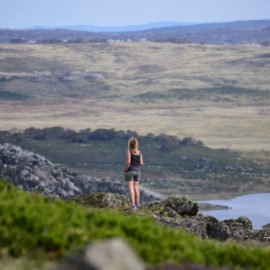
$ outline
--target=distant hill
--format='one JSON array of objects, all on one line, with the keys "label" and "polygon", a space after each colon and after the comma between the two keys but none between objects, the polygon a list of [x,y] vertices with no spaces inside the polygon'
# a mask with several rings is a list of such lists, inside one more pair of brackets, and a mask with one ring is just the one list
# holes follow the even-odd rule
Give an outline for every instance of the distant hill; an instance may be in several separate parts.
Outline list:
[{"label": "distant hill", "polygon": [[[269,46],[270,28],[270,20],[256,20],[254,21],[242,21],[223,23],[215,23],[192,25],[168,25],[174,23],[156,23],[145,25],[131,27],[127,26],[118,28],[118,33],[116,28],[101,28],[96,30],[101,32],[89,32],[92,28],[85,26],[69,26],[75,30],[65,29],[43,29],[21,30],[0,29],[0,42],[12,42],[16,43],[27,42],[51,43],[70,42],[103,42],[116,40],[129,41],[140,41],[147,40],[155,42],[193,43],[226,44],[259,44],[265,46]],[[74,29],[77,27],[80,31]],[[112,32],[103,32],[109,30]],[[165,25],[167,27],[160,27]],[[147,29],[152,27],[153,29]]]},{"label": "distant hill", "polygon": [[183,25],[177,25],[165,27],[161,28],[163,29],[158,29],[158,31],[167,31],[171,30],[176,31],[174,30],[183,31],[190,31],[211,30],[220,29],[241,30],[245,30],[250,29],[263,28],[269,26],[270,26],[270,20],[251,20],[247,21],[236,21],[228,22],[210,23]]},{"label": "distant hill", "polygon": [[173,22],[170,21],[167,21],[163,22],[157,22],[138,25],[116,26],[106,26],[84,25],[79,25],[57,26],[32,26],[28,28],[25,28],[25,30],[42,29],[50,30],[59,29],[79,30],[82,31],[103,32],[114,32],[135,31],[140,31],[152,29],[157,29],[166,27],[179,26],[184,26],[198,24],[198,23]]}]

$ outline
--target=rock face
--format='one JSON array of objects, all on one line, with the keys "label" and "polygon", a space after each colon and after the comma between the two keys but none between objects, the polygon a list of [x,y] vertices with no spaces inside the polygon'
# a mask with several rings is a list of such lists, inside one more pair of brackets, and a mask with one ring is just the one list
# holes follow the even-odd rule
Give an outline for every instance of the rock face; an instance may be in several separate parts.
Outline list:
[{"label": "rock face", "polygon": [[193,216],[197,214],[199,209],[199,208],[198,204],[188,200],[186,197],[175,197],[169,196],[163,203],[164,205],[167,209],[167,207],[173,210],[178,214],[183,215]]},{"label": "rock face", "polygon": [[[6,143],[2,145],[0,143],[0,178],[7,177],[9,182],[11,182],[22,189],[29,192],[38,191],[47,196],[56,197],[67,199],[71,197],[99,192],[106,192],[119,193],[128,196],[128,192],[124,180],[108,178],[100,179],[87,175],[82,175],[74,173],[67,169],[58,167],[43,156],[35,153],[24,150],[21,147]],[[144,189],[140,192],[142,201],[150,201],[157,198],[151,193]]]},{"label": "rock face", "polygon": [[223,241],[228,239],[231,235],[231,233],[228,226],[227,226],[225,222],[220,221],[217,219],[211,216],[206,216],[205,218],[206,222],[206,226],[207,234],[209,238],[214,239],[223,240]]},{"label": "rock face", "polygon": [[99,193],[89,194],[71,198],[70,201],[74,201],[82,205],[87,208],[116,208],[120,209],[124,208],[129,207],[129,201],[127,197],[123,195],[114,193],[110,193],[100,192]]},{"label": "rock face", "polygon": [[252,224],[250,220],[246,217],[242,216],[237,219],[232,219],[224,220],[224,223],[228,226],[231,233],[231,237],[234,239],[239,240],[247,240],[253,238],[254,238],[254,233],[252,229]]},{"label": "rock face", "polygon": [[174,219],[155,216],[156,217],[154,217],[157,222],[158,223],[162,225],[162,226],[175,228],[179,229],[180,228],[185,230],[186,232],[195,234],[200,237],[204,239],[208,238],[207,229],[207,224],[206,222],[201,216],[189,218],[172,218]]},{"label": "rock face", "polygon": [[112,239],[107,241],[97,242],[89,245],[85,247],[82,251],[74,253],[70,257],[65,259],[55,270],[119,270],[141,270],[145,269],[142,263],[134,252],[127,243],[122,240],[118,239]]}]

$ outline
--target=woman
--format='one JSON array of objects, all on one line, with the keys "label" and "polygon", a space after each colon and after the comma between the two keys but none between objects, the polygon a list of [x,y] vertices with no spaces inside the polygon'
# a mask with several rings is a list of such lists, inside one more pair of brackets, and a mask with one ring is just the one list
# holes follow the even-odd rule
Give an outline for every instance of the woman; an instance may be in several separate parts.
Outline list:
[{"label": "woman", "polygon": [[131,207],[136,209],[139,205],[140,199],[139,188],[138,188],[140,177],[140,166],[143,166],[143,158],[141,153],[138,149],[138,142],[136,138],[132,137],[133,138],[130,138],[128,142],[128,146],[126,162],[125,171],[124,169],[125,176],[125,180],[127,184],[129,191],[131,203]]}]

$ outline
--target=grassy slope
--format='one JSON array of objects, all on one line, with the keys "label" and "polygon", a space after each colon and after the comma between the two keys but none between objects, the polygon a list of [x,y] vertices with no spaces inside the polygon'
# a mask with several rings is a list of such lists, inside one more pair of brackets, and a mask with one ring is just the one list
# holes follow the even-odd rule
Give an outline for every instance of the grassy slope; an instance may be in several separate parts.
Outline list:
[{"label": "grassy slope", "polygon": [[[263,192],[270,191],[269,174],[269,152],[263,156],[261,153],[257,154],[244,153],[222,149],[213,149],[200,145],[181,145],[180,143],[168,148],[164,148],[164,144],[153,137],[149,136],[139,136],[140,147],[143,153],[145,165],[142,169],[143,175],[141,183],[147,186],[151,189],[166,195],[171,194],[186,194],[195,199],[209,199],[215,197],[232,196],[246,193]],[[69,167],[75,171],[99,177],[109,176],[117,178],[123,179],[122,173],[124,168],[125,160],[125,151],[127,139],[119,137],[108,140],[90,140],[83,143],[73,143],[69,140],[57,138],[52,135],[46,139],[42,139],[36,140],[26,135],[15,136],[5,135],[0,135],[0,143],[9,142],[21,145],[24,148],[42,154],[55,163],[65,167]]]},{"label": "grassy slope", "polygon": [[[269,248],[245,247],[232,243],[221,244],[214,241],[207,241],[190,234],[185,233],[181,230],[168,229],[157,225],[148,217],[140,217],[135,215],[125,216],[118,211],[100,210],[85,210],[74,202],[69,203],[59,200],[52,201],[37,194],[31,195],[19,190],[11,185],[7,185],[1,180],[0,185],[0,208],[1,212],[0,227],[0,254],[6,259],[6,253],[15,256],[29,256],[31,268],[24,260],[22,263],[26,269],[40,269],[42,265],[52,259],[56,260],[74,250],[81,248],[86,244],[95,240],[116,237],[120,237],[124,239],[134,247],[136,251],[146,264],[162,264],[168,262],[180,265],[184,263],[198,263],[204,265],[241,267],[266,270],[270,269],[269,258]],[[21,265],[19,260],[15,260],[17,264]],[[36,267],[32,260],[37,261]],[[12,265],[9,259],[8,263]]]},{"label": "grassy slope", "polygon": [[[30,44],[0,44],[1,75],[21,75],[27,77],[8,81],[0,81],[0,91],[15,92],[25,97],[29,96],[34,98],[19,100],[13,95],[14,100],[0,99],[0,129],[15,128],[57,126],[71,127],[78,129],[90,127],[97,128],[135,129],[142,134],[150,132],[158,134],[164,132],[182,137],[191,136],[202,140],[211,147],[225,147],[249,150],[270,149],[269,141],[270,111],[269,48],[260,48],[233,46],[201,45],[183,45],[145,42],[137,43],[121,43],[56,44],[52,45]],[[33,82],[29,77],[47,71],[71,71],[97,72],[104,75],[105,79],[101,81],[88,80],[80,78],[72,82],[63,82],[54,77],[44,78],[42,82]],[[2,92],[5,98],[7,92]]]}]

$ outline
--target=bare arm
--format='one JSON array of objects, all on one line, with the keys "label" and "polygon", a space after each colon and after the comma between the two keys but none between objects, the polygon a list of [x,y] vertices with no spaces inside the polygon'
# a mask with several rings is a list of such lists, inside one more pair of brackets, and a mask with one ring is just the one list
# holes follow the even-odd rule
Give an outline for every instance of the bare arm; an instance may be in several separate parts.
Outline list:
[{"label": "bare arm", "polygon": [[128,169],[130,165],[131,159],[130,155],[130,151],[128,149],[127,151],[126,160],[125,171],[124,169],[125,173]]},{"label": "bare arm", "polygon": [[140,166],[143,166],[143,157],[141,152],[140,155]]}]

